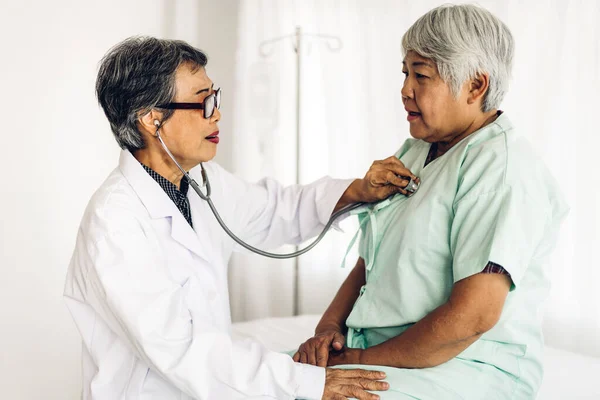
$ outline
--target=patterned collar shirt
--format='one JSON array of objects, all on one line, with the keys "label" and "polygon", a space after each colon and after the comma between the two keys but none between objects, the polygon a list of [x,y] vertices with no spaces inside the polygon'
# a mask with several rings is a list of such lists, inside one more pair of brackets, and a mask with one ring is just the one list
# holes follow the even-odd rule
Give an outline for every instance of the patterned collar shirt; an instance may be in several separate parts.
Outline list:
[{"label": "patterned collar shirt", "polygon": [[189,185],[188,180],[182,177],[179,189],[171,182],[144,164],[141,164],[146,171],[160,186],[174,203],[185,218],[189,225],[193,228],[190,205],[187,196]]}]

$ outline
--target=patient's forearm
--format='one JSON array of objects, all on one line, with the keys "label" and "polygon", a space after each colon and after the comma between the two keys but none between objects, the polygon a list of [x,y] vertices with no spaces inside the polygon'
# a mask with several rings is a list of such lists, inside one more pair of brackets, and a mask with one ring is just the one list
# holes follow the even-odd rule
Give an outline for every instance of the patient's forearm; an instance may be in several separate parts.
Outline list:
[{"label": "patient's forearm", "polygon": [[455,357],[478,339],[485,332],[478,332],[471,317],[463,313],[461,309],[455,309],[449,302],[438,308],[400,335],[376,346],[366,349],[361,353],[360,364],[382,365],[403,368],[426,368],[439,365]]},{"label": "patient's forearm", "polygon": [[338,329],[344,333],[346,329],[345,322],[351,311],[355,302],[359,295],[360,289],[365,283],[365,266],[363,258],[359,258],[355,266],[339,289],[335,297],[325,312],[314,332],[319,333],[331,329]]}]

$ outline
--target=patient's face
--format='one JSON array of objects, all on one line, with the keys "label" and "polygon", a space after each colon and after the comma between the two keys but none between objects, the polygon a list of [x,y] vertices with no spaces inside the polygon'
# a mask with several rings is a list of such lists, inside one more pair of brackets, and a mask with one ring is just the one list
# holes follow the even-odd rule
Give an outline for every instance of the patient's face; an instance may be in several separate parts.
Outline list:
[{"label": "patient's face", "polygon": [[415,138],[424,140],[431,143],[450,141],[468,128],[469,110],[467,101],[468,93],[468,84],[462,88],[458,99],[452,95],[450,87],[440,77],[436,64],[430,59],[422,57],[417,53],[411,50],[407,54],[403,62],[403,71],[405,78],[402,93],[404,106],[409,113],[407,118],[409,122],[411,135]]}]

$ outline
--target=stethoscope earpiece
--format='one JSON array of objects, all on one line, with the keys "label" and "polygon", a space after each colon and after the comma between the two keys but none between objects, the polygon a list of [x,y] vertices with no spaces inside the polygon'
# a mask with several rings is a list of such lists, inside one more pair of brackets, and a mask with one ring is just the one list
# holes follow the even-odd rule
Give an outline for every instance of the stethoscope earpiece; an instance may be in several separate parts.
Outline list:
[{"label": "stethoscope earpiece", "polygon": [[161,124],[159,120],[154,120],[154,124],[156,128],[155,137],[156,137],[160,138],[160,134],[159,131]]}]

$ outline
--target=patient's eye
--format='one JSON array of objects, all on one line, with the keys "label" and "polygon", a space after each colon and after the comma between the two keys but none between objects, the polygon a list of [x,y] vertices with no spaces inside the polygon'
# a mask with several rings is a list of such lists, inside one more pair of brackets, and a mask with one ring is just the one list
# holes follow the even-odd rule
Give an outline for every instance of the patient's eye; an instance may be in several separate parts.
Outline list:
[{"label": "patient's eye", "polygon": [[[428,78],[428,76],[421,74],[415,72],[414,74],[418,80],[419,79]],[[408,71],[403,70],[402,72],[405,76],[405,80],[407,76],[408,77],[409,74]]]}]

